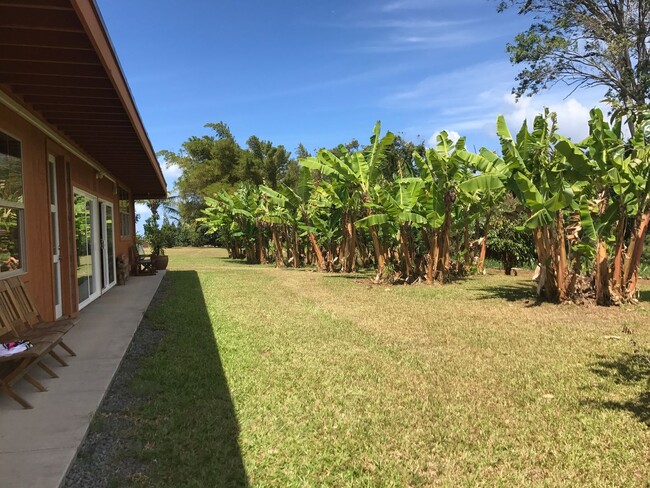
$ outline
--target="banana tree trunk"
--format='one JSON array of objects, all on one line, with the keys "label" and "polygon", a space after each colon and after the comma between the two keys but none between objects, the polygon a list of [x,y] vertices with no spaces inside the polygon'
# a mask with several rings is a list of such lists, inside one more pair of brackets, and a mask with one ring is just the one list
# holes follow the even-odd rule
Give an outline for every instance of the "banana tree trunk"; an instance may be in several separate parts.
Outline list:
[{"label": "banana tree trunk", "polygon": [[616,236],[614,251],[614,258],[612,274],[611,278],[612,282],[612,288],[620,295],[622,291],[623,277],[623,253],[626,225],[627,221],[625,213],[625,209],[624,207],[619,210],[619,220],[617,224],[615,238]]},{"label": "banana tree trunk", "polygon": [[558,211],[556,217],[556,225],[551,233],[553,240],[554,260],[559,300],[564,302],[567,298],[566,278],[567,274],[567,261],[565,241],[563,219],[562,211]]},{"label": "banana tree trunk", "polygon": [[470,247],[470,238],[469,223],[466,222],[464,226],[464,242],[463,246],[464,252],[464,262],[466,270],[469,270],[471,264]]},{"label": "banana tree trunk", "polygon": [[255,244],[253,240],[247,239],[246,242],[245,250],[246,258],[246,262],[249,264],[256,264],[257,255],[256,254],[256,248]]},{"label": "banana tree trunk", "polygon": [[609,291],[609,269],[606,243],[602,240],[600,240],[597,245],[596,256],[596,301],[598,305],[609,305],[611,301],[611,297]]},{"label": "banana tree trunk", "polygon": [[573,267],[570,281],[567,288],[567,294],[571,297],[575,296],[576,291],[577,279],[580,274],[581,270],[581,257],[580,253],[576,252],[573,259]]},{"label": "banana tree trunk", "polygon": [[318,271],[321,272],[326,269],[326,264],[323,256],[317,241],[313,233],[309,230],[308,236],[312,246],[314,252],[317,258],[317,263]]},{"label": "banana tree trunk", "polygon": [[299,264],[300,258],[299,247],[298,234],[297,229],[294,225],[293,230],[293,248],[294,264],[294,268],[298,268],[300,263]]},{"label": "banana tree trunk", "polygon": [[484,234],[479,257],[478,266],[478,272],[482,274],[485,268],[485,262],[487,247],[488,234],[490,227],[491,212],[488,210],[486,217],[486,221]]},{"label": "banana tree trunk", "polygon": [[261,229],[258,224],[256,227],[256,241],[257,259],[260,264],[266,264],[264,253],[263,239]]},{"label": "banana tree trunk", "polygon": [[635,227],[631,239],[624,268],[624,280],[625,296],[632,297],[636,291],[638,272],[639,267],[644,244],[650,223],[650,205],[644,214],[638,216],[635,220]]},{"label": "banana tree trunk", "polygon": [[451,230],[451,205],[447,203],[445,213],[445,218],[442,230],[439,237],[439,255],[440,259],[438,276],[441,283],[444,283],[448,279],[450,270],[451,262],[450,236]]},{"label": "banana tree trunk", "polygon": [[344,218],[343,235],[343,241],[341,247],[341,253],[340,258],[342,261],[342,265],[343,271],[349,273],[354,271],[355,265],[356,241],[356,231],[351,216],[346,214]]},{"label": "banana tree trunk", "polygon": [[272,232],[272,239],[274,244],[275,250],[276,260],[275,258],[276,263],[276,267],[283,267],[287,266],[285,265],[282,249],[282,245],[280,241],[276,226],[272,224],[271,226]]},{"label": "banana tree trunk", "polygon": [[370,232],[371,236],[376,260],[377,270],[379,274],[383,273],[385,266],[385,262],[384,255],[380,240],[378,235],[377,226],[372,225],[374,226],[370,226]]},{"label": "banana tree trunk", "polygon": [[357,244],[356,229],[352,220],[353,219],[349,219],[347,227],[349,239],[348,240],[348,247],[346,269],[347,272],[352,272],[356,271],[356,252]]},{"label": "banana tree trunk", "polygon": [[403,261],[405,269],[405,274],[407,279],[411,277],[413,272],[413,264],[411,260],[408,238],[406,227],[405,225],[401,225],[399,235],[400,233],[400,244],[401,252],[403,257]]},{"label": "banana tree trunk", "polygon": [[556,268],[557,258],[554,254],[550,236],[548,226],[543,226],[534,230],[534,233],[538,255],[538,259],[541,267],[540,280],[538,284],[538,295],[543,294],[548,300],[557,301],[560,299],[557,281]]},{"label": "banana tree trunk", "polygon": [[286,253],[287,261],[284,265],[288,266],[288,261],[290,257],[291,253],[291,248],[292,246],[291,241],[292,241],[289,230],[288,231],[288,226],[284,225],[282,227],[282,233],[280,233],[284,235],[284,240],[286,249]]},{"label": "banana tree trunk", "polygon": [[238,245],[237,240],[236,238],[233,238],[232,243],[232,256],[234,259],[238,259],[239,257],[239,249]]},{"label": "banana tree trunk", "polygon": [[[564,221],[562,211],[558,211],[557,220],[557,232],[559,243],[559,248],[560,252],[559,259],[560,272],[563,277],[563,283],[565,282],[568,274],[568,266],[567,251],[565,230],[564,225]],[[567,290],[564,284],[563,285],[563,290]]]}]

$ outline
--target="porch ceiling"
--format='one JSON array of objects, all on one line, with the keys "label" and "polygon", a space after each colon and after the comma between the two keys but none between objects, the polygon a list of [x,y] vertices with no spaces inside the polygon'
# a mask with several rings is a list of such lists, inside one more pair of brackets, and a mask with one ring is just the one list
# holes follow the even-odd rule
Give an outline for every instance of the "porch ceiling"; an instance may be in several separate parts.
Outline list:
[{"label": "porch ceiling", "polygon": [[135,198],[162,198],[167,195],[165,181],[96,5],[93,0],[0,0],[0,84],[94,160],[132,189]]}]

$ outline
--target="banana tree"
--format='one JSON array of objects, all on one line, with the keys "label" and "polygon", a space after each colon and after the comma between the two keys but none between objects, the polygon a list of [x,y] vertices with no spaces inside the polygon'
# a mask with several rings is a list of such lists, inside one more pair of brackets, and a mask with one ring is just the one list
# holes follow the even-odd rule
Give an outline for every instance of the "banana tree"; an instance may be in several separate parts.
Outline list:
[{"label": "banana tree", "polygon": [[[490,224],[494,209],[505,198],[506,192],[505,184],[511,176],[511,171],[505,161],[494,153],[485,148],[481,148],[477,154],[462,150],[457,152],[457,156],[461,159],[472,172],[459,186],[469,202],[483,209],[485,223],[478,263],[478,272],[483,274],[485,267],[485,262]],[[464,238],[468,240],[468,233],[466,229]],[[465,217],[468,221],[473,219]]]},{"label": "banana tree", "polygon": [[233,239],[231,243],[232,248],[231,252],[234,257],[240,257],[239,240],[243,241],[247,263],[260,263],[259,257],[264,252],[258,239],[262,224],[261,217],[264,211],[261,205],[259,189],[253,185],[244,185],[232,195],[222,191],[213,198],[207,197],[206,201],[207,207],[202,210],[204,216],[196,220],[206,224],[207,233],[220,232],[224,237]]},{"label": "banana tree", "polygon": [[574,204],[574,190],[571,185],[565,178],[565,168],[564,160],[555,150],[557,123],[556,116],[546,109],[544,114],[536,117],[533,126],[533,132],[529,131],[525,120],[515,140],[511,135],[503,116],[499,116],[497,122],[497,131],[502,148],[503,159],[506,163],[511,174],[507,184],[528,212],[529,217],[525,225],[533,232],[541,270],[537,293],[551,300],[562,301],[567,298],[567,255],[563,211]]},{"label": "banana tree", "polygon": [[318,271],[325,271],[325,262],[321,251],[309,221],[310,203],[314,189],[314,185],[308,168],[304,167],[300,169],[298,181],[295,190],[280,182],[280,184],[277,191],[265,186],[260,186],[260,189],[272,203],[278,207],[283,209],[291,228],[293,250],[292,253],[294,258],[293,263],[294,267],[298,267],[299,263],[299,258],[298,229],[305,230],[309,238],[310,243],[317,258]]},{"label": "banana tree", "polygon": [[342,229],[340,223],[342,222],[343,212],[342,204],[333,189],[326,183],[321,183],[314,191],[308,203],[307,210],[307,217],[310,224],[308,230],[313,233],[316,247],[320,252],[321,242],[326,252],[324,259],[325,264],[324,269],[330,272],[335,271],[336,247],[342,240]]},{"label": "banana tree", "polygon": [[[399,236],[400,250],[404,267],[403,271],[406,281],[414,280],[417,271],[414,265],[415,261],[412,230],[429,223],[423,214],[424,210],[420,202],[424,187],[424,181],[419,178],[403,178],[396,181],[392,189],[377,185],[374,190],[378,204],[373,205],[373,213],[357,221],[356,225],[361,228],[379,227],[386,224],[393,223],[399,227]],[[378,277],[382,275],[380,271]]]},{"label": "banana tree", "polygon": [[602,112],[595,108],[591,113],[589,137],[579,145],[567,140],[560,140],[557,146],[571,164],[575,171],[583,175],[588,172],[590,184],[586,188],[591,192],[583,196],[581,208],[581,225],[587,241],[595,245],[596,291],[597,302],[602,305],[621,299],[626,300],[633,298],[636,288],[636,277],[643,245],[650,217],[650,151],[648,145],[650,138],[650,121],[644,117],[638,121],[634,136],[626,143],[623,139],[620,119],[611,127],[604,121]]},{"label": "banana tree", "polygon": [[[596,284],[596,302],[601,305],[608,305],[613,299],[613,294],[620,295],[622,279],[622,261],[628,212],[629,160],[622,138],[620,121],[611,127],[604,121],[602,112],[598,109],[591,110],[589,137],[580,143],[576,144],[569,140],[558,136],[557,151],[565,157],[567,164],[566,176],[576,182],[574,188],[579,199],[580,231],[580,241],[574,247],[575,255],[574,259],[579,260],[584,256],[595,259]],[[573,291],[573,282],[580,266],[576,261],[574,275],[569,291]],[[609,264],[610,248],[614,257],[611,261],[612,270]]]},{"label": "banana tree", "polygon": [[241,234],[236,223],[233,212],[234,204],[232,196],[226,192],[221,192],[211,197],[205,197],[206,208],[201,211],[205,215],[196,220],[204,224],[206,234],[217,234],[222,242],[228,250],[229,257],[233,259],[238,259],[241,257],[237,239]]},{"label": "banana tree", "polygon": [[413,155],[415,163],[420,170],[424,183],[423,203],[430,230],[427,236],[429,244],[429,260],[427,274],[427,281],[432,282],[436,277],[442,282],[448,281],[451,265],[451,245],[452,209],[457,199],[458,187],[462,161],[455,153],[465,150],[465,139],[461,138],[454,144],[446,131],[442,131],[437,137],[437,144],[435,148],[428,149],[423,157],[415,151]]},{"label": "banana tree", "polygon": [[631,178],[630,192],[634,203],[634,212],[631,229],[631,237],[623,269],[622,285],[627,297],[633,297],[636,291],[639,268],[644,245],[650,224],[650,112],[641,117],[633,137],[630,142],[632,155],[629,167]]},{"label": "banana tree", "polygon": [[[356,251],[355,211],[359,210],[361,205],[366,217],[372,215],[373,191],[381,174],[382,165],[386,158],[386,152],[396,136],[389,132],[381,137],[381,125],[378,121],[374,128],[369,144],[363,152],[355,152],[351,153],[343,146],[339,147],[340,157],[327,150],[321,150],[316,157],[308,158],[299,161],[302,165],[332,178],[347,189],[348,197],[343,199],[344,207],[349,211],[344,212],[344,238],[346,254],[345,271],[351,271],[354,266],[354,262]],[[378,272],[383,272],[384,262],[383,252],[376,225],[370,225],[369,229],[372,240]]]}]

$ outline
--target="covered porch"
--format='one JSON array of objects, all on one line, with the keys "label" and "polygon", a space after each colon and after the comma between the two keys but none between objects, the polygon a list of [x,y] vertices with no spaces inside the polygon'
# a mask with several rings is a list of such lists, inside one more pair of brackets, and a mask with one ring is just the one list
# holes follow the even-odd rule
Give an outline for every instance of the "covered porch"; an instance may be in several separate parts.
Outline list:
[{"label": "covered porch", "polygon": [[162,271],[152,276],[131,277],[125,286],[117,286],[82,310],[76,325],[66,336],[66,341],[77,353],[76,357],[65,356],[69,366],[64,368],[51,361],[47,362],[60,377],[52,380],[40,371],[34,371],[34,375],[48,388],[48,392],[38,392],[25,381],[17,385],[15,389],[35,407],[31,410],[26,410],[5,395],[0,396],[0,468],[3,488],[44,487],[59,487],[85,436],[95,411],[100,404],[127,350],[134,334],[166,272]]}]

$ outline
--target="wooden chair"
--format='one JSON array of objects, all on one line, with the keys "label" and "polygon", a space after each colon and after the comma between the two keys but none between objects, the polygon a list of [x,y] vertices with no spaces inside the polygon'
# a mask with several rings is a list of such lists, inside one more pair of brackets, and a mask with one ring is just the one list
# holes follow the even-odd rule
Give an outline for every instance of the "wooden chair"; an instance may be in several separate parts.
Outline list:
[{"label": "wooden chair", "polygon": [[[34,407],[11,388],[14,384],[23,378],[31,384],[38,390],[42,392],[48,390],[28,372],[35,366],[39,366],[52,377],[58,377],[42,361],[43,357],[55,346],[52,342],[44,341],[35,344],[29,350],[10,356],[0,357],[0,389],[24,408],[29,409]],[[11,312],[11,305],[8,309],[3,302],[0,306],[0,342],[8,342],[16,339],[15,331],[12,326],[16,316],[15,311]]]},{"label": "wooden chair", "polygon": [[143,249],[141,245],[131,246],[131,259],[135,266],[135,275],[152,275],[157,273],[151,254],[145,254]]},{"label": "wooden chair", "polygon": [[0,304],[4,307],[16,336],[20,339],[24,339],[34,343],[47,343],[53,345],[48,352],[62,367],[68,364],[52,349],[57,345],[62,347],[71,356],[77,355],[68,345],[63,342],[63,336],[74,326],[74,322],[68,319],[50,322],[43,320],[33,301],[19,278],[11,278],[0,281]]}]

